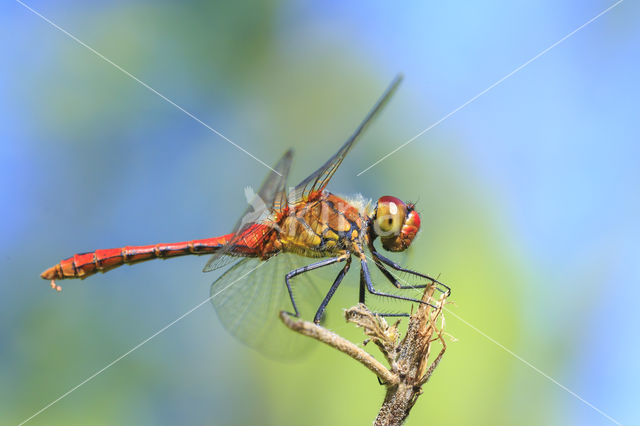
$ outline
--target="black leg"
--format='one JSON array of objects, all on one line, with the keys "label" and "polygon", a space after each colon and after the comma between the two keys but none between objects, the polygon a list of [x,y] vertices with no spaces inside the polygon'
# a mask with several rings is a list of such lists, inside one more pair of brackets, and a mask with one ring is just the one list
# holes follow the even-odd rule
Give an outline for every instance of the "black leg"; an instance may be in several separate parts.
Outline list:
[{"label": "black leg", "polygon": [[361,268],[360,275],[359,296],[359,303],[364,304],[365,304],[366,287],[364,275],[362,270]]},{"label": "black leg", "polygon": [[314,323],[319,324],[322,316],[325,310],[328,303],[334,294],[350,267],[351,257],[349,256],[346,260],[346,264],[335,279],[333,284],[326,295],[316,313],[314,317]]},{"label": "black leg", "polygon": [[299,318],[299,311],[296,305],[292,290],[291,285],[289,280],[294,277],[303,273],[326,266],[342,261],[346,260],[346,257],[343,255],[337,257],[331,258],[308,265],[291,271],[285,276],[285,281],[292,305],[294,309],[293,315]]},{"label": "black leg", "polygon": [[[378,267],[385,276],[395,286],[400,289],[424,288],[428,285],[415,285],[404,286],[400,285],[393,275],[377,261],[379,261],[398,271],[406,273],[426,279],[438,285],[437,290],[450,296],[451,292],[450,287],[442,283],[431,276],[404,268],[395,262],[385,257],[373,249],[372,253]],[[442,290],[442,289],[438,287],[441,286],[447,290]]]},{"label": "black leg", "polygon": [[375,259],[375,263],[378,268],[383,274],[396,288],[401,289],[419,289],[427,287],[427,284],[415,285],[403,285],[385,268],[383,264],[382,264]]},{"label": "black leg", "polygon": [[436,306],[430,303],[419,300],[397,295],[390,294],[377,291],[373,286],[366,258],[361,258],[361,272],[365,282],[367,289],[371,294],[379,296],[393,298],[418,303],[426,304],[434,308],[438,308]]},{"label": "black leg", "polygon": [[[361,267],[360,278],[360,296],[359,303],[365,304],[366,287],[364,273]],[[408,317],[411,315],[407,313],[390,313],[376,312],[372,312],[372,314],[383,317]],[[387,273],[389,272],[385,270]]]}]

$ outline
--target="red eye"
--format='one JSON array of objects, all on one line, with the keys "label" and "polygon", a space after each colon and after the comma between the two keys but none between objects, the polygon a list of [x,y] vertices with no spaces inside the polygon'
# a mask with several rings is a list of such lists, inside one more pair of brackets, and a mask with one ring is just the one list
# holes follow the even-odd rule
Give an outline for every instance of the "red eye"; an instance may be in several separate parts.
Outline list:
[{"label": "red eye", "polygon": [[415,210],[411,210],[411,211],[406,222],[408,224],[412,224],[415,228],[419,229],[421,224],[421,221],[419,215]]},{"label": "red eye", "polygon": [[384,196],[379,198],[378,203],[378,204],[385,203],[390,203],[390,202],[395,204],[398,206],[405,206],[405,203],[401,200],[395,197],[391,196]]},{"label": "red eye", "polygon": [[413,204],[408,205],[398,198],[391,196],[383,196],[378,201],[376,212],[375,220],[373,224],[375,233],[381,240],[383,246],[386,250],[393,251],[402,251],[408,248],[419,230],[421,224],[419,215],[413,208]]},{"label": "red eye", "polygon": [[379,198],[376,210],[376,215],[374,225],[374,230],[377,236],[384,237],[397,236],[401,231],[404,222],[406,218],[406,206],[402,201],[395,197],[389,196]]}]

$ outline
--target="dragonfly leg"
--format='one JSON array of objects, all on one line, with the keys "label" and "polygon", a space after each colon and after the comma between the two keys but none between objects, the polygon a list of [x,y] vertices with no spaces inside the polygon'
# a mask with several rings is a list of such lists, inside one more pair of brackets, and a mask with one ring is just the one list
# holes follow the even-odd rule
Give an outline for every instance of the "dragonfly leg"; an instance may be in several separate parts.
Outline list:
[{"label": "dragonfly leg", "polygon": [[[359,303],[366,305],[365,301],[366,291],[367,288],[364,274],[361,268],[359,291]],[[371,312],[372,314],[384,317],[408,317],[411,315],[407,313],[391,313],[375,312]]]},{"label": "dragonfly leg", "polygon": [[286,274],[285,281],[290,298],[294,311],[293,316],[300,317],[299,311],[295,302],[295,299],[292,290],[290,279],[296,276],[306,272],[346,260],[345,254],[337,257],[327,259],[293,270]]},{"label": "dragonfly leg", "polygon": [[380,292],[374,288],[371,277],[366,258],[362,257],[361,260],[361,282],[363,279],[367,289],[371,294],[383,297],[387,297],[402,300],[418,303],[426,304],[434,308],[438,308],[436,306],[430,303],[416,299],[406,297],[387,293]]},{"label": "dragonfly leg", "polygon": [[323,315],[327,305],[337,289],[350,267],[351,259],[350,255],[347,256],[350,256],[346,258],[346,264],[337,276],[327,294],[320,305],[314,317],[314,323],[319,324]]},{"label": "dragonfly leg", "polygon": [[361,268],[360,275],[359,296],[359,303],[363,304],[367,304],[365,303],[366,289],[365,279],[364,276],[363,271]]},{"label": "dragonfly leg", "polygon": [[[433,282],[437,285],[437,290],[443,293],[447,293],[448,297],[451,293],[451,288],[431,276],[404,268],[395,262],[385,257],[376,251],[372,250],[376,265],[390,282],[396,287],[400,289],[409,289],[424,288],[428,285],[401,285],[398,281],[381,263],[383,263],[395,270],[423,278]],[[447,289],[445,291],[441,288]]]},{"label": "dragonfly leg", "polygon": [[[398,289],[422,289],[433,284],[424,284],[408,285],[404,285],[400,284],[399,280],[392,274],[380,263],[376,261],[375,263],[378,268],[388,280],[390,282]],[[444,291],[436,287],[439,291],[444,292]]]},{"label": "dragonfly leg", "polygon": [[371,312],[371,314],[382,317],[409,317],[412,315],[409,313],[397,313],[377,312]]}]

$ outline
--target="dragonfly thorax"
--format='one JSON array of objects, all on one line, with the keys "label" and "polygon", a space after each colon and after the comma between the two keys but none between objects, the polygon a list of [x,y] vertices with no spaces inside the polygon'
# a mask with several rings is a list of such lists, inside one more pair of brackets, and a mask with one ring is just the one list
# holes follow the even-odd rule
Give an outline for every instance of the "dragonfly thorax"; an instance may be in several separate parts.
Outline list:
[{"label": "dragonfly thorax", "polygon": [[362,215],[359,209],[348,201],[328,192],[322,192],[312,201],[292,207],[280,220],[278,224],[278,241],[283,251],[310,257],[324,257],[338,255],[347,252],[360,252],[358,248],[366,245],[363,241],[367,234],[363,230],[367,221],[367,217]]}]

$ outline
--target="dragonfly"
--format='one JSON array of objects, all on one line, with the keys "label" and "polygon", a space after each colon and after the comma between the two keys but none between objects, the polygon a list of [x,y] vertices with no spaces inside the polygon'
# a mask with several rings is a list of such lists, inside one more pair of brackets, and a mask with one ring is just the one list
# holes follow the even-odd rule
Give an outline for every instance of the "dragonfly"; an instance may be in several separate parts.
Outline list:
[{"label": "dragonfly", "polygon": [[[297,317],[301,316],[300,305],[308,302],[297,293],[321,293],[321,302],[314,307],[313,322],[319,324],[331,299],[347,274],[353,260],[360,263],[359,303],[365,303],[367,294],[415,303],[432,303],[403,295],[382,291],[375,285],[370,268],[370,261],[394,287],[401,290],[423,288],[434,284],[440,292],[451,293],[451,288],[431,276],[405,268],[380,253],[373,244],[378,238],[383,249],[390,252],[401,252],[407,250],[421,228],[421,219],[413,203],[406,203],[393,196],[382,196],[374,203],[361,198],[348,199],[326,191],[327,185],[355,143],[393,95],[402,79],[400,74],[392,82],[355,131],[333,156],[317,170],[297,185],[287,190],[286,183],[294,152],[289,149],[269,173],[257,192],[250,197],[249,206],[231,233],[221,236],[175,243],[120,247],[76,254],[45,270],[40,277],[50,281],[52,288],[61,291],[58,280],[79,278],[84,279],[99,272],[106,272],[120,266],[158,258],[163,259],[187,255],[212,255],[203,270],[209,272],[231,265],[211,286],[210,297],[223,324],[232,334],[251,346],[264,349],[273,320],[281,308]],[[323,292],[309,280],[301,281],[312,271],[338,264],[342,265],[331,286]],[[417,282],[400,281],[390,270],[413,277]],[[391,317],[408,314],[386,313]],[[283,309],[283,299],[290,306]],[[280,348],[274,352],[285,352]]]}]

